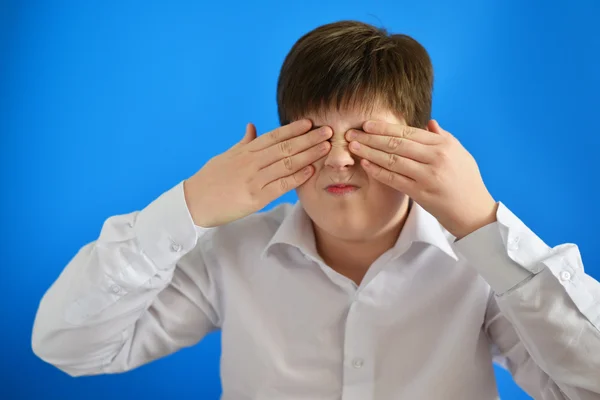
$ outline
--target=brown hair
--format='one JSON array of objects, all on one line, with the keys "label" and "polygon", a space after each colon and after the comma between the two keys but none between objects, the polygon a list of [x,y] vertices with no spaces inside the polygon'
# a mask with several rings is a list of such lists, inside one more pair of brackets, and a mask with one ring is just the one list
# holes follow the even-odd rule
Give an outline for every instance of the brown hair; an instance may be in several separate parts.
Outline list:
[{"label": "brown hair", "polygon": [[408,125],[422,128],[426,126],[431,116],[433,81],[433,69],[430,58],[424,47],[411,37],[401,34],[388,34],[385,29],[356,21],[341,21],[320,26],[301,37],[292,47],[281,68],[277,89],[277,101],[280,124],[284,125],[311,114],[317,114],[331,110],[353,109],[368,113],[375,107],[385,107],[404,119]]}]

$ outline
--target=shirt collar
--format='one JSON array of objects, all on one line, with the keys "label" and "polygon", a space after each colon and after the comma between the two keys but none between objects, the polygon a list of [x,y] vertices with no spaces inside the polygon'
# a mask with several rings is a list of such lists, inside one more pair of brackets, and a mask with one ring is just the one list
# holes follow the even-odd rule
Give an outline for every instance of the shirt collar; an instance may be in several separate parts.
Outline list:
[{"label": "shirt collar", "polygon": [[436,247],[444,253],[458,262],[458,257],[452,247],[451,243],[455,241],[456,237],[442,227],[437,219],[418,204],[411,200],[411,206],[408,217],[396,243],[391,251],[394,258],[399,256],[408,250],[413,243],[424,243]]},{"label": "shirt collar", "polygon": [[299,201],[297,201],[293,207],[291,212],[286,216],[267,245],[262,252],[261,257],[266,257],[271,248],[277,244],[284,244],[293,246],[299,248],[302,252],[315,255],[317,254],[315,237],[312,222]]},{"label": "shirt collar", "polygon": [[[442,227],[438,220],[415,202],[411,201],[412,205],[407,219],[394,247],[390,250],[392,258],[398,257],[407,251],[413,243],[420,242],[434,246],[452,258],[458,260],[457,256],[453,250],[451,244],[456,238]],[[299,248],[303,253],[317,256],[315,237],[312,222],[299,201],[297,201],[290,212],[284,219],[272,238],[262,252],[261,257],[266,257],[273,246],[277,244],[285,244]]]}]

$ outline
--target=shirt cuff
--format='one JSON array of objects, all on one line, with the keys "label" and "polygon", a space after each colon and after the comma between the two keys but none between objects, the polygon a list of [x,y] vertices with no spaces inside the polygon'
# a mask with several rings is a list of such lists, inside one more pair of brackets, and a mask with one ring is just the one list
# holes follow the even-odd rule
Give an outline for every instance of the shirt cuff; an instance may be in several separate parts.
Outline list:
[{"label": "shirt cuff", "polygon": [[138,214],[134,228],[143,253],[148,256],[159,270],[166,270],[174,267],[177,261],[195,247],[199,237],[208,231],[208,228],[200,228],[195,226],[185,200],[183,182],[180,183],[160,196]]},{"label": "shirt cuff", "polygon": [[488,283],[496,294],[502,294],[515,287],[543,269],[544,265],[541,261],[551,253],[551,249],[500,201],[496,215],[497,221],[487,225],[470,234],[453,244],[456,251],[463,255],[466,259]]}]

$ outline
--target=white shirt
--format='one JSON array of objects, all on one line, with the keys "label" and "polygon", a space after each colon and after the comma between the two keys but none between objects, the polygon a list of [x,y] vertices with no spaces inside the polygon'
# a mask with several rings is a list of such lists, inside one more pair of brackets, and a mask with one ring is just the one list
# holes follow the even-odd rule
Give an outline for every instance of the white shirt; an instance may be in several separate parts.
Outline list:
[{"label": "white shirt", "polygon": [[415,400],[428,399],[492,400],[497,398],[492,360],[505,364],[521,387],[537,399],[600,399],[600,284],[585,273],[577,246],[569,244],[550,249],[500,202],[495,222],[458,241],[429,214],[415,203],[395,246],[373,263],[360,286],[328,267],[316,252],[311,221],[300,205],[283,204],[217,228],[206,229],[195,227],[187,209],[181,182],[141,211],[108,218],[97,241],[82,247],[44,297],[39,308],[33,331],[33,349],[39,357],[73,376],[123,372],[199,342],[209,331],[222,329],[221,375],[224,400],[257,399]]}]

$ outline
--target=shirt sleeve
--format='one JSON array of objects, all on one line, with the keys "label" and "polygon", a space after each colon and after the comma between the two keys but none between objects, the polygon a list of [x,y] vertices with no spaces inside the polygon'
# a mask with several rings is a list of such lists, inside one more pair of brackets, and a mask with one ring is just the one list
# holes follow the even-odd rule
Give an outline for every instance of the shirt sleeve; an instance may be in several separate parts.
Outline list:
[{"label": "shirt sleeve", "polygon": [[497,213],[497,221],[482,228],[455,243],[454,247],[480,274],[491,285],[492,291],[487,310],[484,328],[491,340],[496,361],[508,369],[517,383],[532,396],[537,399],[600,399],[600,283],[585,273],[580,253],[575,244],[564,244],[551,249],[500,202]]},{"label": "shirt sleeve", "polygon": [[194,226],[185,201],[182,182],[162,195],[141,211],[111,217],[106,220],[97,240],[81,248],[41,299],[35,319],[32,336],[32,348],[38,357],[73,376],[121,372],[132,369],[197,342],[209,332],[220,327],[217,280],[215,266],[205,263],[204,248],[212,230]]}]

